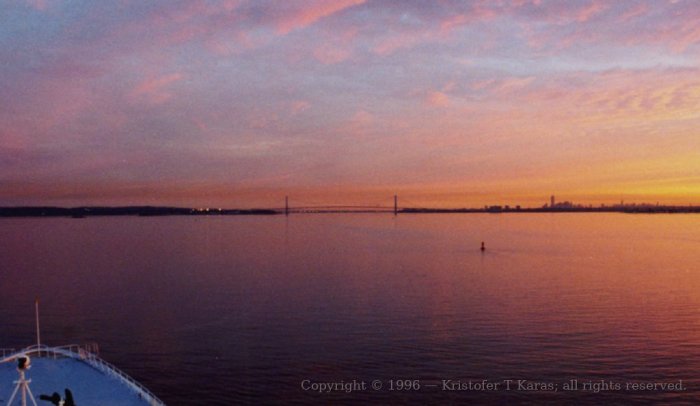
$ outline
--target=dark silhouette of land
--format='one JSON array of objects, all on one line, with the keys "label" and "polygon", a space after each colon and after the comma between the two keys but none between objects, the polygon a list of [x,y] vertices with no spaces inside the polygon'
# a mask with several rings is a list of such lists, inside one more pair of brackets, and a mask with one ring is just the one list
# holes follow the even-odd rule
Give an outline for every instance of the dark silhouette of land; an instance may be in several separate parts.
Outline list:
[{"label": "dark silhouette of land", "polygon": [[519,205],[515,206],[501,205],[484,206],[483,208],[444,209],[422,208],[404,208],[398,212],[405,213],[505,213],[604,213],[617,212],[622,213],[700,213],[700,206],[664,205],[648,203],[629,203],[625,204],[623,200],[619,204],[609,205],[602,204],[599,206],[576,204],[569,201],[557,202],[555,196],[551,196],[549,202],[540,207],[528,208],[523,208]]},{"label": "dark silhouette of land", "polygon": [[398,213],[609,213],[613,212],[624,213],[700,213],[700,206],[665,206],[627,205],[625,206],[604,206],[550,207],[530,208],[494,206],[483,208],[438,209],[434,208],[408,208],[400,209]]},{"label": "dark silhouette of land", "polygon": [[106,207],[76,207],[72,208],[52,207],[40,207],[33,206],[29,207],[0,207],[0,217],[68,217],[79,218],[91,216],[161,216],[184,215],[271,215],[278,214],[276,210],[262,209],[215,209],[207,208],[201,209],[170,207],[146,206]]},{"label": "dark silhouette of land", "polygon": [[411,208],[351,206],[288,207],[281,209],[276,208],[266,209],[232,209],[210,208],[192,208],[149,206],[94,207],[89,206],[68,208],[44,206],[0,207],[0,217],[66,217],[81,218],[93,216],[207,216],[224,215],[273,215],[289,213],[386,213],[407,214],[430,213],[608,213],[612,212],[627,213],[700,213],[700,206],[681,206],[650,204],[628,204],[592,206],[575,205],[568,202],[532,208],[523,208],[519,206],[486,206],[482,208]]}]

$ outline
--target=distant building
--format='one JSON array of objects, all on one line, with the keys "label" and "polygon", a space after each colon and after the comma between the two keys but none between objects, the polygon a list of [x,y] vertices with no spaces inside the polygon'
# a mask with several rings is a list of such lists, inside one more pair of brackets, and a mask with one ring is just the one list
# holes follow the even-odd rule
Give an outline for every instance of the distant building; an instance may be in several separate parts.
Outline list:
[{"label": "distant building", "polygon": [[555,197],[553,194],[550,198],[550,207],[552,207],[552,209],[555,205]]},{"label": "distant building", "polygon": [[560,202],[555,204],[553,207],[553,208],[564,209],[569,209],[577,207],[575,204],[569,201],[563,201],[565,202]]}]

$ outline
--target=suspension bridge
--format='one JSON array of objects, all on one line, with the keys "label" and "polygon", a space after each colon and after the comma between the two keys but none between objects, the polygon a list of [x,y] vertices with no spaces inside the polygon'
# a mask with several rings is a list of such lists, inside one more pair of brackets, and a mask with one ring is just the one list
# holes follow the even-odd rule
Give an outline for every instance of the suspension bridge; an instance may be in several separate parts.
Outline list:
[{"label": "suspension bridge", "polygon": [[345,212],[391,213],[398,214],[403,208],[398,206],[398,195],[393,195],[393,204],[388,198],[386,203],[357,205],[339,204],[325,204],[321,203],[315,204],[313,202],[301,201],[295,203],[297,204],[292,205],[288,196],[285,197],[284,207],[277,207],[270,209],[282,214],[288,215],[294,213],[322,213]]}]

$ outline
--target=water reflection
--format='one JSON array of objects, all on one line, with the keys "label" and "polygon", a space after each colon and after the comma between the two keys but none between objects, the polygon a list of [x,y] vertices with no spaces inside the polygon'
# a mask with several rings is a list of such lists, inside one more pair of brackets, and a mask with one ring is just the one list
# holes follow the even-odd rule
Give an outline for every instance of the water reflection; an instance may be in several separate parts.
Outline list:
[{"label": "water reflection", "polygon": [[[0,342],[5,346],[23,346],[33,340],[32,305],[35,295],[41,297],[45,341],[53,344],[99,341],[104,357],[126,370],[170,404],[228,403],[233,395],[237,403],[377,401],[383,402],[474,401],[491,404],[508,401],[607,402],[692,400],[700,394],[694,374],[700,364],[698,307],[700,248],[700,217],[689,215],[558,214],[462,215],[294,215],[288,217],[1,219],[0,252],[3,271],[0,280]],[[682,393],[609,392],[603,393],[449,392],[423,389],[418,393],[377,392],[318,394],[301,391],[300,380],[362,380],[419,379],[430,382],[446,379],[527,379],[559,382],[574,379],[650,380],[684,380],[688,389]],[[487,250],[481,253],[480,242],[486,240]]]}]

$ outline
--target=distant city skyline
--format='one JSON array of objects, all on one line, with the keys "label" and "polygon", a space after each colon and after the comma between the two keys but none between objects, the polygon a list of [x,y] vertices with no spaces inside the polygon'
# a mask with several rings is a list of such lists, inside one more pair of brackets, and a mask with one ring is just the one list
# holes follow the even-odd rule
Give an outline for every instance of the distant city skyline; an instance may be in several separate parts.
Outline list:
[{"label": "distant city skyline", "polygon": [[540,207],[555,199],[589,205],[642,202],[675,205],[700,204],[700,6],[693,0],[645,1],[452,1],[430,2],[358,0],[262,1],[251,0],[115,2],[14,0],[0,6],[0,205],[165,205],[195,207],[275,207],[285,200],[324,204],[392,204],[393,194],[415,207],[481,207],[489,205]]}]

